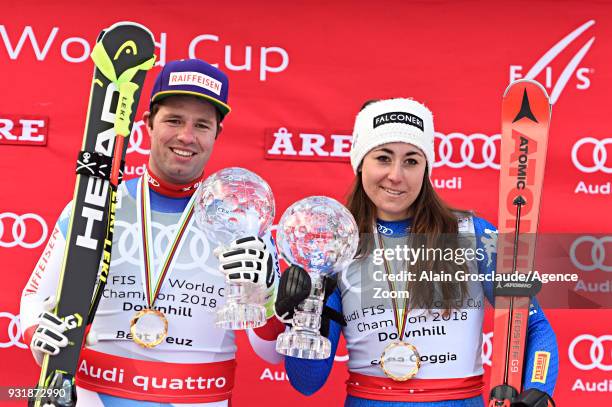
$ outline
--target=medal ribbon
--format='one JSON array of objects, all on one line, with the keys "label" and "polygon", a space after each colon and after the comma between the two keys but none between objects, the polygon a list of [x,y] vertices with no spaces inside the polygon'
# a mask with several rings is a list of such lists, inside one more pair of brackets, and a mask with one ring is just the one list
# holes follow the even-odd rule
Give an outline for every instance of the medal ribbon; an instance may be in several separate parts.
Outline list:
[{"label": "medal ribbon", "polygon": [[[397,299],[392,296],[391,297],[394,314],[395,325],[398,336],[398,340],[403,342],[403,338],[405,333],[408,311],[407,306],[409,297],[403,298],[403,312],[400,316],[400,310]],[[391,268],[384,254],[384,246],[382,238],[379,233],[376,223],[374,223],[373,230],[376,243],[379,249],[381,249],[385,270],[387,276],[391,275]],[[388,286],[391,291],[396,291],[395,282],[387,278]],[[405,269],[407,269],[408,259],[405,259]],[[405,288],[407,288],[408,282],[406,282]]]},{"label": "medal ribbon", "polygon": [[177,224],[178,227],[166,250],[163,258],[165,259],[161,265],[161,269],[155,282],[153,280],[153,272],[154,268],[152,250],[153,245],[152,240],[151,220],[150,197],[148,182],[142,181],[148,179],[148,174],[146,173],[139,179],[137,189],[138,223],[140,226],[140,232],[142,240],[141,251],[143,260],[142,275],[144,289],[148,307],[152,308],[156,298],[160,291],[163,283],[170,273],[169,270],[177,253],[184,242],[183,238],[194,219],[193,215],[194,211],[197,194],[193,194],[181,216]]}]

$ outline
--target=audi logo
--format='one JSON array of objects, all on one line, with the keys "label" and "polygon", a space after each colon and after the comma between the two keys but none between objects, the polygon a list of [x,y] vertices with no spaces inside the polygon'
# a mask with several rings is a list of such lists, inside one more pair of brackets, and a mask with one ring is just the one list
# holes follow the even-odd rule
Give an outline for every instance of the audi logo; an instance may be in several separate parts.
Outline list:
[{"label": "audi logo", "polygon": [[377,226],[378,232],[384,235],[388,236],[392,235],[393,231],[393,230],[383,225],[379,224]]},{"label": "audi logo", "polygon": [[13,346],[23,349],[27,349],[29,347],[21,341],[21,336],[22,334],[20,325],[19,316],[8,312],[0,312],[0,320],[5,318],[9,320],[7,335],[7,339],[0,339],[0,348],[9,348]]},{"label": "audi logo", "polygon": [[[572,162],[576,168],[585,173],[593,173],[599,171],[609,174],[612,173],[612,167],[607,167],[607,145],[612,144],[612,138],[606,138],[601,140],[591,137],[585,137],[576,142],[573,147],[571,153]],[[579,150],[586,145],[593,145],[592,155],[592,159],[587,162],[581,162],[578,157],[579,155]]]},{"label": "audi logo", "polygon": [[[575,367],[581,370],[588,370],[599,369],[605,371],[612,371],[612,364],[606,364],[604,360],[607,354],[609,360],[612,353],[609,348],[606,353],[604,344],[607,342],[612,342],[612,335],[603,335],[599,337],[589,334],[581,334],[572,341],[568,349],[568,355],[570,360]],[[583,340],[590,344],[587,363],[582,363],[576,358],[575,349]]]},{"label": "audi logo", "polygon": [[[490,136],[478,133],[467,136],[461,133],[454,132],[447,135],[436,132],[434,137],[440,140],[437,148],[436,161],[433,166],[435,168],[445,165],[451,168],[459,168],[468,167],[474,169],[482,169],[487,167],[499,170],[500,168],[499,160],[496,160],[499,143],[501,139],[501,135],[497,134]],[[458,147],[459,159],[458,159],[454,149]],[[481,154],[476,154],[478,148]]]},{"label": "audi logo", "polygon": [[[29,249],[38,247],[46,240],[48,232],[47,225],[41,216],[33,213],[28,213],[21,215],[9,212],[0,214],[0,247],[9,248],[18,246]],[[37,228],[35,224],[39,225]]]},{"label": "audi logo", "polygon": [[134,123],[126,154],[134,152],[139,153],[143,155],[150,155],[150,149],[142,148],[142,144],[145,138],[143,130],[144,124],[145,126],[143,119]]},{"label": "audi logo", "polygon": [[[612,236],[605,236],[601,238],[597,238],[592,236],[581,236],[573,242],[570,248],[570,259],[575,267],[583,271],[592,271],[597,269],[612,273],[612,265],[605,264],[606,258],[606,243],[612,243]],[[582,263],[578,258],[576,253],[579,247],[582,243],[591,245],[590,255],[591,259],[589,264]]]}]

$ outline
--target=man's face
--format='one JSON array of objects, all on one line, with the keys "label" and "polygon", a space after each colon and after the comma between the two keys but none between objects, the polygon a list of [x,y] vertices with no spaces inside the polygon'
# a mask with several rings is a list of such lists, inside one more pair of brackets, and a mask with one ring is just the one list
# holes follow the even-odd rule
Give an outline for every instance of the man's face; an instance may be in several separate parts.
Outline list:
[{"label": "man's face", "polygon": [[175,184],[184,184],[194,180],[200,176],[211,154],[215,140],[221,130],[221,126],[217,120],[217,113],[212,104],[192,96],[176,96],[165,97],[151,124],[149,120],[150,112],[145,112],[144,118],[151,141],[151,151],[149,161],[149,165],[152,171],[164,181]]}]

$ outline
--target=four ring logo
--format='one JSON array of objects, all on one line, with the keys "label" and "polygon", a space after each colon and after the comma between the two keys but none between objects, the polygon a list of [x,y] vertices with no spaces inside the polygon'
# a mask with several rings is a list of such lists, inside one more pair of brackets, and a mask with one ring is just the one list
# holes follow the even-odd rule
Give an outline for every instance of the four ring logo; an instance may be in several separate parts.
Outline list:
[{"label": "four ring logo", "polygon": [[[570,248],[570,259],[575,267],[583,271],[602,270],[608,272],[612,272],[612,265],[605,264],[606,258],[606,243],[612,243],[612,236],[605,236],[601,238],[597,238],[592,236],[581,236],[573,242]],[[590,252],[591,260],[590,264],[585,264],[578,259],[577,252],[579,246],[584,243],[588,243],[592,244]]]},{"label": "four ring logo", "polygon": [[[191,228],[185,244],[181,250],[188,255],[179,257],[173,265],[177,270],[191,270],[195,268],[202,268],[208,273],[214,276],[218,276],[218,270],[210,265],[208,261],[212,251],[208,240],[202,231],[198,228]],[[125,263],[129,265],[138,266],[141,261],[138,254],[139,246],[138,240],[139,230],[136,223],[117,220],[115,222],[115,236],[119,236],[118,240],[113,244],[113,252],[117,251],[117,255],[113,254],[113,266],[117,267]],[[154,238],[153,241],[153,251],[161,253],[165,253],[168,246],[172,241],[172,237],[176,234],[177,224],[166,225],[156,222],[152,222],[151,226]],[[162,260],[158,259],[154,259],[153,264],[157,267]]]},{"label": "four ring logo", "polygon": [[0,320],[8,319],[9,320],[7,332],[8,334],[6,339],[4,338],[0,339],[0,348],[9,348],[13,346],[23,349],[27,349],[29,347],[21,341],[22,334],[20,325],[19,316],[14,315],[8,312],[0,312]]},{"label": "four ring logo", "polygon": [[38,247],[46,240],[48,232],[48,227],[42,217],[36,214],[30,213],[19,215],[9,212],[0,214],[0,247],[10,248],[17,246],[30,249]]},{"label": "four ring logo", "polygon": [[[612,353],[612,345],[609,345],[606,352],[605,345],[607,343],[612,344],[612,335],[603,335],[599,337],[588,334],[581,334],[572,341],[568,349],[568,355],[570,360],[575,367],[581,370],[592,370],[597,368],[604,371],[612,371],[612,363],[606,363],[605,359],[608,355],[608,359]],[[577,360],[575,353],[577,345],[584,341],[590,344],[588,355],[588,363],[583,363]]]},{"label": "four ring logo", "polygon": [[377,224],[377,226],[378,232],[384,235],[388,236],[392,235],[393,231],[393,230],[383,225],[379,224]]},{"label": "four ring logo", "polygon": [[497,134],[490,136],[478,133],[467,136],[461,133],[454,132],[447,135],[436,132],[434,137],[440,140],[437,148],[436,161],[433,166],[435,168],[445,165],[451,168],[459,168],[468,167],[474,169],[492,168],[498,170],[500,169],[499,160],[497,156],[499,142],[501,139],[501,135]]},{"label": "four ring logo", "polygon": [[[612,138],[606,138],[601,140],[591,137],[585,137],[576,142],[573,147],[571,153],[572,162],[576,168],[585,173],[593,173],[599,171],[609,174],[612,173],[612,166],[607,166],[607,156],[608,158],[607,146],[612,144]],[[592,159],[586,162],[579,160],[579,151],[584,145],[588,146],[593,145],[592,155]]]},{"label": "four ring logo", "polygon": [[126,155],[127,154],[134,152],[144,155],[150,155],[150,149],[143,148],[142,145],[145,138],[144,130],[143,129],[145,125],[143,120],[140,120],[134,123],[131,135],[129,139],[129,145],[126,151]]}]

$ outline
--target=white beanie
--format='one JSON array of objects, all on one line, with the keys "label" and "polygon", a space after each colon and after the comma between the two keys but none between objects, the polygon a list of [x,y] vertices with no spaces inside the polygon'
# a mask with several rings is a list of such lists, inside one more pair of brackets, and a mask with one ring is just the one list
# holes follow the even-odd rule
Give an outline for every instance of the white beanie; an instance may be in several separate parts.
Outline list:
[{"label": "white beanie", "polygon": [[434,158],[434,137],[433,116],[430,110],[422,104],[414,100],[405,98],[396,98],[373,102],[360,111],[356,117],[350,154],[352,167],[355,173],[367,153],[371,150],[386,143],[399,142],[409,143],[421,149],[426,157],[429,175],[431,175]]}]

